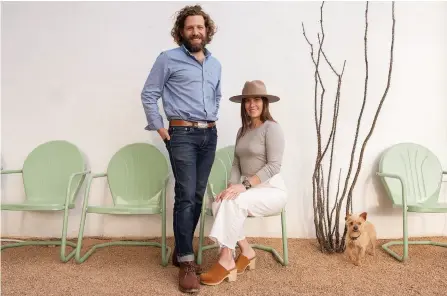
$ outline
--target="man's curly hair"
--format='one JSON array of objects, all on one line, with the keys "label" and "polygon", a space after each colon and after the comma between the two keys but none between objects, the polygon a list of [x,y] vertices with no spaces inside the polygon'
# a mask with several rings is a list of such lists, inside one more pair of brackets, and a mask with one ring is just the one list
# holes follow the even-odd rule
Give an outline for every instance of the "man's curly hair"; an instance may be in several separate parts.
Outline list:
[{"label": "man's curly hair", "polygon": [[213,37],[217,30],[214,22],[208,14],[204,12],[200,5],[196,5],[192,6],[186,6],[175,14],[177,14],[176,20],[174,26],[171,31],[171,35],[174,39],[174,41],[179,45],[181,45],[185,42],[181,34],[182,30],[184,29],[184,25],[185,21],[188,16],[193,16],[198,15],[203,16],[207,33],[206,40],[207,44],[211,42]]}]

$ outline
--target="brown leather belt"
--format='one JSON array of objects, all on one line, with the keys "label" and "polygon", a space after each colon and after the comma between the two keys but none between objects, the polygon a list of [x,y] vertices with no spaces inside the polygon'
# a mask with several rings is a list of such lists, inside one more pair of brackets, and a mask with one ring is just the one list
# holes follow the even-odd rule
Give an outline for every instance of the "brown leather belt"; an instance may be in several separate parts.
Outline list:
[{"label": "brown leather belt", "polygon": [[209,128],[214,126],[217,124],[214,122],[205,122],[207,121],[200,122],[196,122],[180,120],[171,120],[169,124],[171,126],[185,126],[192,127],[205,128]]}]

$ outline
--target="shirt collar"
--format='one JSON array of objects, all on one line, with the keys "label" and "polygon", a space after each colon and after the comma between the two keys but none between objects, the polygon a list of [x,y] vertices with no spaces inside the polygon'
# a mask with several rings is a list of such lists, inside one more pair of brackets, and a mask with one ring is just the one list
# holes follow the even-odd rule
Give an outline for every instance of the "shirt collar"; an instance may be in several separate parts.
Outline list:
[{"label": "shirt collar", "polygon": [[[192,56],[191,52],[189,52],[189,50],[184,46],[186,45],[182,44],[181,47],[184,52],[189,55]],[[204,48],[204,53],[206,58],[209,58],[207,57],[211,56],[211,52],[206,48]]]}]

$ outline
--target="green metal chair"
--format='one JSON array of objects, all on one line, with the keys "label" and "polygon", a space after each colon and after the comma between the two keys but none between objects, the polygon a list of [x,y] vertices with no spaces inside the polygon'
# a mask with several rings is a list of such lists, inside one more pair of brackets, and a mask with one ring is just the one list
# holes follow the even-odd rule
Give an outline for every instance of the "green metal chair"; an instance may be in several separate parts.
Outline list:
[{"label": "green metal chair", "polygon": [[[401,143],[388,148],[381,156],[378,175],[386,190],[388,196],[395,207],[402,207],[403,213],[403,241],[392,241],[384,244],[382,247],[385,251],[398,260],[404,262],[408,259],[408,245],[432,245],[436,246],[447,247],[447,244],[433,241],[408,241],[407,212],[428,213],[447,213],[447,203],[440,203],[439,200],[443,174],[447,174],[447,172],[443,171],[439,160],[431,151],[421,145],[410,143]],[[389,248],[395,245],[403,245],[403,256],[400,256]]]},{"label": "green metal chair", "polygon": [[[220,149],[216,152],[216,156],[213,165],[208,182],[207,191],[203,201],[200,221],[199,244],[198,249],[197,264],[202,264],[203,251],[220,247],[216,244],[203,246],[204,234],[204,228],[206,215],[211,216],[213,215],[211,209],[207,207],[208,198],[212,202],[217,194],[225,189],[226,189],[231,169],[232,163],[228,161],[228,156],[233,161],[234,150],[234,146],[227,146],[227,147]],[[288,266],[288,248],[287,244],[286,221],[285,208],[281,212],[271,216],[276,216],[281,215],[282,236],[283,248],[283,254],[284,258],[282,258],[278,251],[271,247],[259,244],[251,244],[252,248],[270,252],[281,265]],[[249,217],[251,219],[256,217]]]},{"label": "green metal chair", "polygon": [[[155,147],[149,144],[143,143],[134,143],[126,146],[120,149],[111,159],[108,166],[107,173],[94,174],[89,180],[85,192],[75,259],[77,263],[83,263],[96,249],[111,246],[152,246],[161,248],[162,256],[162,265],[167,266],[168,260],[171,250],[166,243],[166,186],[169,179],[168,163],[163,154]],[[116,241],[93,245],[81,258],[82,243],[86,216],[88,213],[116,215],[146,215],[161,214],[162,218],[162,240],[161,244],[156,242],[132,241]],[[94,179],[100,177],[107,177],[109,187],[113,201],[113,206],[91,206],[88,201],[91,185]]]},{"label": "green metal chair", "polygon": [[228,178],[230,177],[231,169],[232,163],[233,165],[234,155],[234,150],[235,148],[232,144],[231,146],[227,146],[218,150],[216,154],[217,154],[217,157],[221,158],[224,162],[227,168],[230,168],[230,170],[228,170]]},{"label": "green metal chair", "polygon": [[0,174],[22,174],[25,194],[26,198],[24,202],[20,203],[1,203],[2,211],[64,211],[61,241],[25,241],[3,245],[1,246],[1,250],[15,247],[35,245],[60,245],[60,259],[63,263],[69,261],[75,254],[75,249],[66,256],[65,251],[67,245],[76,248],[75,244],[67,240],[67,236],[68,216],[69,210],[74,208],[77,194],[86,176],[90,171],[85,169],[85,163],[82,154],[76,146],[66,141],[51,141],[37,146],[25,159],[22,170],[2,170]]}]

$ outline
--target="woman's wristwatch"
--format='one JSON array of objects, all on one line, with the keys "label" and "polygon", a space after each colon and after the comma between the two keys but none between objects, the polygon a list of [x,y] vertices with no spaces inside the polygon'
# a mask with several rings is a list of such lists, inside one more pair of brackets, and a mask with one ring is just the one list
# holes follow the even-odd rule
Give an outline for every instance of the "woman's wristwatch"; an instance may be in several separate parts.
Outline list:
[{"label": "woman's wristwatch", "polygon": [[247,190],[251,188],[252,186],[249,181],[248,178],[245,178],[242,183],[245,187],[246,189]]}]

